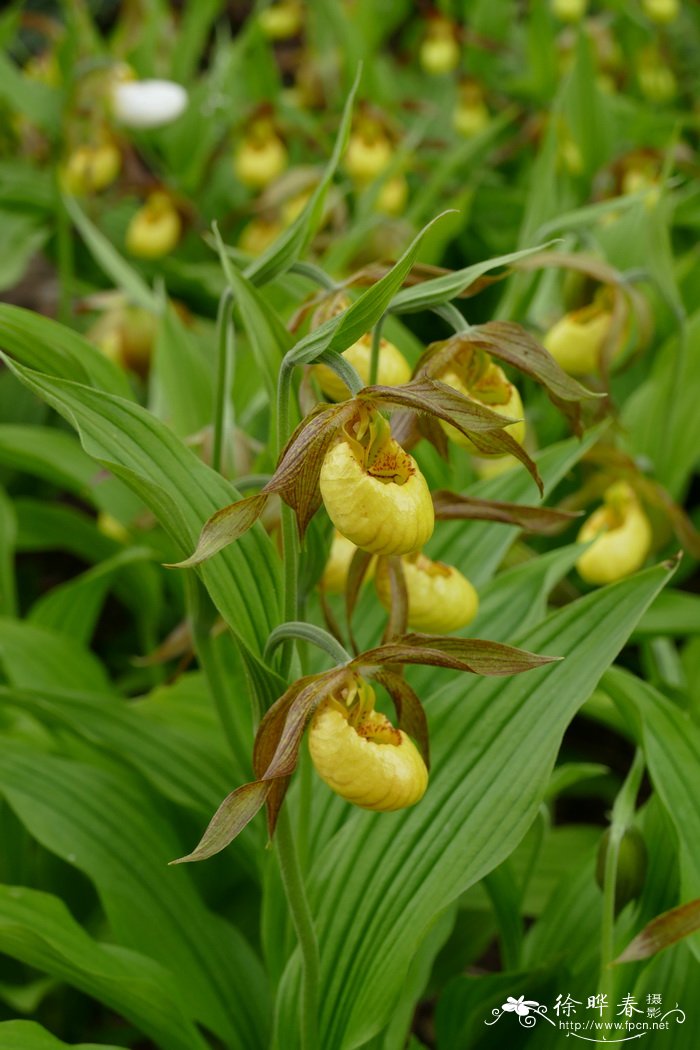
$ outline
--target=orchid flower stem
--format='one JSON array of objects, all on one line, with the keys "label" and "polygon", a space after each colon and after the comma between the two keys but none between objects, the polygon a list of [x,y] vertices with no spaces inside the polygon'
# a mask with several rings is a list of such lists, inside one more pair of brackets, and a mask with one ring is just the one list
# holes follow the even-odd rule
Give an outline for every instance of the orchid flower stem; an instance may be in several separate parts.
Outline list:
[{"label": "orchid flower stem", "polygon": [[306,277],[329,291],[333,291],[337,290],[338,286],[323,270],[311,263],[300,260],[297,260],[290,268],[290,272]]},{"label": "orchid flower stem", "polygon": [[457,334],[467,331],[470,326],[466,319],[453,303],[448,302],[432,307],[432,312],[439,316],[449,324]]},{"label": "orchid flower stem", "polygon": [[281,875],[302,955],[303,973],[301,1020],[301,1050],[317,1050],[319,1044],[317,1035],[318,1021],[319,954],[317,941],[287,810],[283,805],[279,814],[275,836],[276,846]]},{"label": "orchid flower stem", "polygon": [[645,766],[643,753],[638,749],[635,755],[627,777],[614,803],[612,813],[605,863],[603,887],[603,907],[601,931],[601,949],[599,991],[611,1001],[610,994],[615,977],[611,969],[611,964],[615,956],[615,908],[617,873],[621,841],[634,816],[636,802]]},{"label": "orchid flower stem", "polygon": [[385,315],[383,315],[379,320],[375,326],[372,333],[371,355],[370,362],[369,385],[377,384],[378,378],[379,358],[381,346],[382,331]]},{"label": "orchid flower stem", "polygon": [[[235,329],[232,316],[233,296],[231,289],[227,287],[220,298],[217,321],[217,380],[215,394],[212,458],[212,468],[221,474],[225,435],[232,421],[231,417],[230,394],[235,362]],[[226,466],[235,473],[235,464],[230,461]]]},{"label": "orchid flower stem", "polygon": [[55,174],[56,192],[56,237],[59,278],[59,293],[58,318],[60,322],[67,325],[71,324],[73,310],[72,299],[74,291],[74,263],[73,240],[70,219],[61,193],[57,168]]},{"label": "orchid flower stem", "polygon": [[[279,867],[291,916],[297,934],[302,960],[301,1050],[314,1050],[318,1047],[319,951],[313,920],[307,898],[297,850],[287,809],[283,806],[279,814],[275,838]],[[297,621],[298,594],[297,543],[296,528],[291,508],[283,503],[281,515],[282,525],[284,580],[283,615],[288,624]],[[275,439],[275,453],[279,457],[289,434],[289,415],[292,377],[294,362],[285,356],[278,376]],[[283,625],[274,631],[271,638],[279,637],[283,645],[281,671],[284,676],[288,675],[293,653],[293,635],[288,631],[285,638]],[[308,813],[301,816],[308,818]]]},{"label": "orchid flower stem", "polygon": [[269,663],[269,658],[276,647],[281,644],[287,639],[292,638],[312,643],[327,653],[338,664],[344,664],[350,662],[351,658],[345,649],[326,631],[315,625],[298,621],[293,621],[281,625],[273,630],[268,638],[263,657],[264,661]]}]

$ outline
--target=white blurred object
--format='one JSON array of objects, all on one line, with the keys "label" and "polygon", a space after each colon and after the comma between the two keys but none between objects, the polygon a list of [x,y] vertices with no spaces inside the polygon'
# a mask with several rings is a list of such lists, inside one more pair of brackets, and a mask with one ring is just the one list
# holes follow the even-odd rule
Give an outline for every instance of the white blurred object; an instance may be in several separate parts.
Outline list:
[{"label": "white blurred object", "polygon": [[187,90],[173,81],[151,79],[127,81],[116,84],[113,89],[112,99],[114,113],[119,122],[133,129],[152,129],[166,125],[177,119],[186,108],[188,101]]}]

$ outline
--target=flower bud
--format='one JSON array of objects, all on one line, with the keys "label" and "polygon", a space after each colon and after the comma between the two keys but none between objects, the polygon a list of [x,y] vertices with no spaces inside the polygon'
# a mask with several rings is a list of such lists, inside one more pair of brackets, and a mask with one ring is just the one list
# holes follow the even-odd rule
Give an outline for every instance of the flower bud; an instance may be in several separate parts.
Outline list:
[{"label": "flower bud", "polygon": [[242,184],[251,189],[259,190],[264,188],[280,176],[287,166],[288,157],[285,145],[267,121],[261,121],[252,128],[250,133],[239,145],[234,155],[233,164],[235,174]]},{"label": "flower bud", "polygon": [[99,144],[79,146],[70,153],[61,173],[61,184],[67,192],[76,195],[84,195],[101,191],[113,183],[119,174],[121,167],[121,154],[116,145],[110,140],[106,140]]},{"label": "flower bud", "polygon": [[420,65],[426,73],[434,75],[444,75],[450,73],[457,67],[460,57],[460,47],[455,35],[455,29],[451,22],[444,18],[432,18],[428,26],[426,33],[420,47],[419,56]]},{"label": "flower bud", "polygon": [[280,0],[280,2],[271,3],[258,13],[258,23],[263,33],[269,40],[278,41],[290,39],[300,33],[303,23],[303,6],[296,0]]},{"label": "flower bud", "polygon": [[168,194],[159,191],[150,194],[145,203],[133,216],[127,229],[125,241],[127,249],[132,256],[147,259],[158,259],[174,250],[180,238],[182,230],[182,222],[179,214]]},{"label": "flower bud", "polygon": [[551,0],[551,9],[556,18],[561,21],[567,23],[576,23],[580,21],[586,13],[587,7],[587,0]]},{"label": "flower bud", "polygon": [[[415,630],[439,634],[448,633],[462,628],[473,620],[478,610],[478,595],[471,583],[456,569],[441,562],[433,561],[421,553],[402,557],[402,565],[408,601],[408,626]],[[380,560],[375,574],[375,587],[382,605],[389,610],[392,603],[390,575],[387,560]]]},{"label": "flower bud", "polygon": [[680,11],[680,5],[679,0],[643,0],[643,8],[645,13],[650,20],[658,24],[668,24],[676,20]]},{"label": "flower bud", "polygon": [[597,372],[599,368],[600,355],[612,321],[612,311],[595,302],[580,309],[566,314],[556,322],[543,338],[543,344],[562,369],[571,375],[578,376]]},{"label": "flower bud", "polygon": [[[350,564],[358,548],[349,540],[336,530],[334,534],[328,558],[322,577],[322,583],[325,590],[330,593],[340,594],[345,592]],[[365,581],[370,580],[374,572],[374,559],[372,559],[365,575]]]},{"label": "flower bud", "polygon": [[126,127],[139,130],[155,129],[169,124],[177,120],[187,107],[188,99],[187,91],[179,84],[172,81],[155,79],[118,81],[114,84],[111,91],[112,107],[115,118]]},{"label": "flower bud", "polygon": [[[381,423],[388,432],[388,423],[375,416],[368,428],[371,440],[367,448],[346,430],[343,436],[325,455],[320,474],[320,490],[327,512],[337,530],[358,547],[371,553],[386,555],[411,553],[422,548],[432,534],[434,526],[434,510],[429,490],[424,478],[413,458],[381,428]],[[370,434],[377,423],[379,427],[379,437]]]},{"label": "flower bud", "polygon": [[[526,426],[522,417],[524,413],[522,402],[518,389],[509,381],[501,368],[495,364],[487,353],[473,347],[465,347],[452,357],[451,361],[436,378],[473,400],[487,407],[499,415],[522,418],[503,429],[520,444],[524,442]],[[477,449],[470,439],[448,423],[439,421],[449,439],[482,457],[485,453]]]},{"label": "flower bud", "polygon": [[[647,863],[647,850],[641,833],[636,826],[629,826],[624,832],[620,841],[615,886],[615,914],[619,913],[630,901],[638,897],[642,891],[646,877]],[[604,885],[606,864],[611,832],[608,827],[601,838],[597,855],[596,868],[596,880],[601,890]]]},{"label": "flower bud", "polygon": [[[411,377],[411,369],[408,363],[396,346],[382,337],[380,344],[377,378],[378,384],[393,386],[408,383]],[[366,386],[369,382],[370,374],[372,337],[367,333],[341,354],[357,371]],[[336,373],[325,364],[313,365],[313,373],[325,395],[332,400],[339,401],[347,399],[350,395],[348,388]]]},{"label": "flower bud", "polygon": [[347,689],[338,697],[332,697],[321,704],[313,717],[308,738],[310,754],[317,773],[332,790],[348,801],[362,808],[377,811],[392,811],[412,806],[423,797],[428,784],[428,772],[424,761],[414,744],[404,732],[394,727],[385,716],[374,710],[374,691],[359,678],[356,686]]},{"label": "flower bud", "polygon": [[576,567],[581,577],[588,583],[601,585],[613,582],[637,571],[643,564],[650,550],[652,535],[650,523],[633,490],[627,482],[621,481],[609,486],[604,495],[604,504],[589,517],[582,527],[577,538],[580,543],[593,541],[576,562]]}]

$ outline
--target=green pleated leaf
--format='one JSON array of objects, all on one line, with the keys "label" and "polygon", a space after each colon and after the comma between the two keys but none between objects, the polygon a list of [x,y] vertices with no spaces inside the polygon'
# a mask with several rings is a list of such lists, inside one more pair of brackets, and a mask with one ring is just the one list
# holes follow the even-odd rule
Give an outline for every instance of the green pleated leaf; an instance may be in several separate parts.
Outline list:
[{"label": "green pleated leaf", "polygon": [[16,611],[16,588],[14,570],[14,560],[17,536],[17,518],[13,504],[4,489],[0,486],[0,616],[13,616]]},{"label": "green pleated leaf", "polygon": [[459,296],[482,276],[492,270],[510,264],[544,249],[545,244],[486,260],[460,270],[454,271],[412,287],[403,289],[394,297],[391,306],[392,313],[405,313],[423,310],[445,303]]},{"label": "green pleated leaf", "polygon": [[134,303],[151,312],[158,312],[159,304],[156,296],[135,270],[128,264],[114,247],[110,240],[94,225],[81,208],[76,199],[70,196],[64,196],[63,200],[70,216],[95,260],[114,285],[124,291]]},{"label": "green pleated leaf", "polygon": [[145,548],[132,547],[119,552],[93,568],[59,585],[40,597],[28,612],[27,621],[67,635],[84,644],[90,642],[106,598],[115,581],[122,571],[139,563],[148,563],[153,561],[153,553]]},{"label": "green pleated leaf", "polygon": [[106,671],[98,659],[77,640],[45,627],[15,619],[1,618],[0,623],[0,664],[8,681],[13,685],[23,688],[59,688],[97,691],[109,694],[114,692]]},{"label": "green pleated leaf", "polygon": [[[27,385],[65,416],[78,430],[82,446],[91,458],[118,477],[141,498],[157,518],[184,556],[193,549],[202,523],[221,507],[230,504],[237,494],[233,486],[199,460],[170,430],[139,406],[79,384],[43,375],[8,358],[8,364]],[[201,570],[212,599],[236,634],[255,652],[261,651],[279,616],[280,573],[279,560],[269,539],[260,528],[254,529]]]},{"label": "green pleated leaf", "polygon": [[[700,788],[700,729],[687,713],[674,704],[652,686],[629,673],[616,668],[604,676],[603,688],[628,714],[633,723],[641,718],[643,746],[652,782],[662,801],[675,828],[680,845],[681,899],[692,900],[700,897],[700,859],[697,846],[700,834],[700,814],[696,802]],[[687,943],[696,958],[700,959],[700,936],[694,936]]]},{"label": "green pleated leaf", "polygon": [[263,295],[247,272],[241,272],[230,258],[220,237],[217,226],[215,229],[215,239],[222,268],[232,295],[234,304],[251,347],[256,364],[266,385],[270,402],[274,404],[278,372],[284,355],[291,346],[292,339],[282,320]]},{"label": "green pleated leaf", "polygon": [[54,321],[25,309],[7,304],[0,304],[0,345],[30,367],[69,379],[90,384],[129,399],[133,398],[126,375],[93,344],[77,333]]},{"label": "green pleated leaf", "polygon": [[[51,895],[22,887],[0,886],[0,950],[32,967],[65,981],[121,1014],[165,1050],[206,1050],[207,1045],[186,1012],[186,1000],[178,994],[177,986],[166,969],[144,955],[112,944],[104,944],[93,940],[73,918],[61,900]],[[4,1047],[2,1027],[0,1025],[0,1047]],[[33,1045],[29,1042],[20,1044],[23,1050]]]},{"label": "green pleated leaf", "polygon": [[[159,691],[159,703],[167,717],[156,717],[153,700],[129,702],[99,693],[65,689],[58,686],[29,689],[0,686],[0,701],[30,713],[46,725],[70,731],[106,754],[118,754],[124,762],[150,782],[158,793],[201,816],[209,814],[227,790],[236,771],[232,766],[230,752],[224,747],[218,722],[208,703],[206,685],[199,679],[197,684],[181,680],[177,684]],[[191,693],[197,718],[179,700],[180,694]],[[243,777],[249,772],[242,769],[237,774]]]},{"label": "green pleated leaf", "polygon": [[165,422],[180,436],[185,437],[196,434],[212,421],[214,394],[211,370],[195,341],[170,303],[164,300],[160,314],[149,381],[152,406],[154,413]]},{"label": "green pleated leaf", "polygon": [[39,1024],[25,1020],[20,1021],[7,1021],[0,1023],[0,1050],[123,1050],[123,1048],[105,1044],[70,1044],[60,1041]]},{"label": "green pleated leaf", "polygon": [[268,1008],[265,978],[257,957],[234,928],[207,909],[185,870],[168,870],[167,863],[181,851],[166,814],[144,788],[143,781],[125,769],[89,765],[40,752],[5,737],[0,750],[0,792],[33,837],[45,847],[85,873],[94,882],[114,937],[123,945],[153,958],[168,970],[182,1001],[188,1003],[193,1015],[233,1048],[245,1050],[264,1046]]},{"label": "green pleated leaf", "polygon": [[387,309],[393,296],[409,272],[416,258],[422,238],[429,228],[443,216],[438,216],[417,235],[393,267],[376,283],[361,295],[345,311],[331,318],[310,332],[295,345],[290,352],[291,359],[296,364],[309,364],[329,349],[341,353],[374,327]]},{"label": "green pleated leaf", "polygon": [[[459,678],[432,697],[427,707],[433,752],[431,781],[424,799],[413,809],[391,816],[353,813],[311,870],[310,896],[322,952],[322,1038],[328,1046],[358,1047],[386,1024],[411,957],[437,915],[466,888],[497,866],[516,846],[531,823],[543,797],[564,730],[627,639],[640,616],[669,576],[668,568],[659,566],[588,596],[558,612],[519,641],[531,649],[559,654],[567,659],[509,680]],[[281,1026],[290,1048],[299,991],[299,967],[295,957],[283,979]]]}]

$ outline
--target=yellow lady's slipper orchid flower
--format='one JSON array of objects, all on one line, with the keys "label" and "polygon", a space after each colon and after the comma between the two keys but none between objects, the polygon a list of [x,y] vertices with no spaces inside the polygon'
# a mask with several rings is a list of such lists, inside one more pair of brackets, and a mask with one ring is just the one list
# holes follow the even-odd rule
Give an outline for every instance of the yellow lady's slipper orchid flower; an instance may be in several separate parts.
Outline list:
[{"label": "yellow lady's slipper orchid flower", "polygon": [[680,11],[680,5],[679,0],[643,0],[643,8],[645,13],[650,20],[658,24],[669,24],[677,19]]},{"label": "yellow lady's slipper orchid flower", "polygon": [[455,35],[455,28],[451,22],[444,18],[432,18],[428,26],[426,33],[420,47],[419,60],[424,71],[433,75],[444,75],[450,73],[457,67],[460,57],[460,47]]},{"label": "yellow lady's slipper orchid flower", "polygon": [[[386,339],[381,339],[378,365],[377,380],[378,384],[395,386],[409,382],[411,375],[411,368],[397,347]],[[372,335],[366,334],[341,354],[357,371],[365,385],[369,383],[371,360]],[[325,395],[335,401],[341,401],[350,397],[350,392],[338,375],[325,364],[313,365],[313,373]]]},{"label": "yellow lady's slipper orchid flower", "polygon": [[[439,634],[455,631],[471,622],[478,612],[478,595],[471,582],[456,569],[441,562],[429,560],[422,552],[401,558],[408,600],[408,626],[415,630]],[[392,602],[389,567],[385,560],[380,560],[375,577],[375,585],[379,599],[386,609],[390,609]]]},{"label": "yellow lady's slipper orchid flower", "polygon": [[[322,585],[327,592],[340,594],[345,591],[350,564],[358,547],[336,530],[334,534],[327,562],[322,577]],[[372,559],[365,575],[365,581],[370,580],[374,572],[374,559]]]},{"label": "yellow lady's slipper orchid flower", "polygon": [[383,129],[373,121],[364,122],[351,133],[344,160],[345,169],[353,181],[360,186],[367,185],[386,169],[392,160],[393,152],[392,144]]},{"label": "yellow lady's slipper orchid flower", "polygon": [[84,195],[101,191],[113,183],[119,174],[121,167],[121,153],[112,141],[106,140],[99,144],[79,146],[70,153],[61,173],[61,184],[67,192],[77,195]]},{"label": "yellow lady's slipper orchid flower", "polygon": [[320,472],[320,490],[327,512],[337,530],[358,547],[371,553],[386,555],[411,553],[423,547],[432,534],[434,526],[434,510],[428,486],[415,461],[391,436],[386,421],[376,414],[368,420],[360,420],[354,435],[344,430],[342,438],[326,454]]},{"label": "yellow lady's slipper orchid flower", "polygon": [[597,301],[578,310],[567,313],[554,324],[543,338],[543,345],[566,373],[576,376],[598,372],[601,351],[612,321],[612,312]]},{"label": "yellow lady's slipper orchid flower", "polygon": [[318,774],[332,790],[348,801],[362,808],[377,811],[392,811],[412,806],[423,797],[428,784],[428,772],[422,757],[409,737],[402,730],[396,729],[385,716],[374,710],[374,691],[360,679],[356,687],[346,690],[342,697],[325,700],[317,710],[312,720],[308,739],[311,758]]},{"label": "yellow lady's slipper orchid flower", "polygon": [[552,0],[551,5],[552,12],[558,20],[568,23],[577,23],[585,16],[588,4],[587,0]]},{"label": "yellow lady's slipper orchid flower", "polygon": [[251,255],[256,256],[262,254],[277,238],[283,231],[282,223],[276,219],[267,219],[260,217],[255,217],[247,224],[241,233],[237,244],[241,250]]},{"label": "yellow lady's slipper orchid flower", "polygon": [[400,216],[405,209],[408,198],[409,190],[408,182],[403,174],[397,174],[384,182],[377,196],[374,206],[377,211],[390,216]]},{"label": "yellow lady's slipper orchid flower", "polygon": [[258,190],[263,189],[280,176],[287,166],[288,160],[287,148],[268,121],[260,121],[251,128],[250,132],[239,145],[234,155],[233,164],[235,175],[249,189]]},{"label": "yellow lady's slipper orchid flower", "polygon": [[280,0],[280,2],[271,3],[258,13],[258,23],[264,35],[270,40],[277,41],[290,39],[299,33],[303,24],[303,5],[297,0]]},{"label": "yellow lady's slipper orchid flower", "polygon": [[483,90],[479,84],[472,80],[466,80],[460,85],[458,102],[453,113],[452,122],[456,131],[465,137],[473,137],[485,129],[490,122],[491,117],[484,100]]},{"label": "yellow lady's slipper orchid flower", "polygon": [[131,306],[119,306],[106,312],[90,327],[85,336],[98,347],[102,353],[121,368],[130,370],[142,376],[147,375],[157,332],[157,320],[155,316],[143,308]]},{"label": "yellow lady's slipper orchid flower", "polygon": [[578,542],[592,542],[576,563],[576,568],[583,579],[592,584],[601,585],[613,582],[637,571],[643,564],[650,550],[652,535],[650,523],[634,491],[627,482],[620,481],[609,487],[604,494],[604,504],[595,511],[584,524],[578,535]]},{"label": "yellow lady's slipper orchid flower", "polygon": [[640,53],[637,75],[640,90],[649,101],[663,103],[670,101],[676,96],[678,87],[675,75],[662,56],[655,48],[647,48]]},{"label": "yellow lady's slipper orchid flower", "polygon": [[[468,346],[457,352],[443,372],[434,377],[502,416],[519,417],[519,421],[503,428],[512,438],[522,445],[525,437],[526,425],[522,418],[524,411],[519,391],[507,378],[502,369],[494,363],[488,353],[474,347]],[[450,439],[474,453],[483,456],[484,452],[477,449],[472,441],[455,428],[441,420],[440,424]]]},{"label": "yellow lady's slipper orchid flower", "polygon": [[151,259],[161,258],[175,249],[182,232],[182,222],[179,214],[168,194],[158,191],[149,195],[144,205],[133,215],[126,232],[125,244],[130,254],[138,258]]}]

